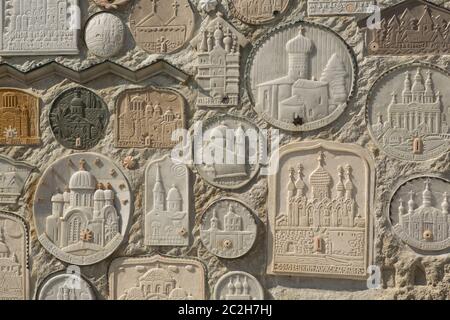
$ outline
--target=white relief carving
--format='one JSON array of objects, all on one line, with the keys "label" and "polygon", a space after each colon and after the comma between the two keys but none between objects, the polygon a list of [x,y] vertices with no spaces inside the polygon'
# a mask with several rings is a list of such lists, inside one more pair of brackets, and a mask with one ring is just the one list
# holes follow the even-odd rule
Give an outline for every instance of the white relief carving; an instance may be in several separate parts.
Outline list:
[{"label": "white relief carving", "polygon": [[45,172],[39,183],[35,197],[34,210],[34,215],[41,244],[51,253],[58,258],[66,262],[81,265],[88,265],[99,261],[112,253],[121,243],[127,226],[130,213],[130,204],[131,196],[127,182],[120,170],[105,157],[91,153],[75,154],[59,160],[52,164]]},{"label": "white relief carving", "polygon": [[109,58],[118,54],[123,47],[125,34],[124,31],[124,26],[120,18],[110,13],[99,13],[90,18],[86,25],[85,32],[85,40],[88,50],[97,56],[104,58]]},{"label": "white relief carving", "polygon": [[15,161],[4,156],[0,155],[0,204],[16,204],[21,196],[23,188],[28,179],[28,178],[34,167],[24,162]]},{"label": "white relief carving", "polygon": [[218,4],[218,0],[200,0],[199,5],[199,6],[204,12],[209,13],[215,10]]},{"label": "white relief carving", "polygon": [[184,165],[174,163],[169,156],[165,156],[164,158],[151,162],[146,169],[145,184],[146,190],[145,207],[146,211],[145,222],[145,244],[156,246],[187,246],[189,243],[189,222],[191,187],[188,167]]},{"label": "white relief carving", "polygon": [[330,30],[318,25],[302,22],[284,26],[269,33],[267,37],[261,40],[254,50],[249,60],[248,72],[250,92],[255,102],[255,109],[269,122],[283,129],[293,131],[304,131],[318,129],[332,122],[342,113],[345,108],[353,87],[354,75],[353,59],[349,50],[341,39]]},{"label": "white relief carving", "polygon": [[199,35],[192,40],[191,44],[197,51],[197,74],[196,79],[201,89],[197,99],[197,107],[227,107],[236,106],[239,104],[240,60],[240,49],[248,44],[248,40],[242,35],[218,13],[215,18],[208,18],[203,24]]},{"label": "white relief carving", "polygon": [[295,142],[280,149],[280,171],[275,177],[271,177],[269,183],[270,219],[269,250],[269,273],[309,275],[360,279],[365,277],[371,250],[371,225],[369,217],[373,193],[373,169],[368,161],[369,157],[364,150],[356,146],[331,142]]},{"label": "white relief carving", "polygon": [[164,257],[160,256],[152,256],[154,257],[130,258],[121,258],[113,261],[109,270],[110,299],[129,300],[205,300],[205,278],[204,269],[201,263],[196,260]]},{"label": "white relief carving", "polygon": [[[39,292],[38,297],[39,300],[95,300],[95,296],[91,287],[90,284],[79,275],[60,274],[58,275],[52,276],[44,282]],[[78,286],[71,285],[71,282],[76,279]]]},{"label": "white relief carving", "polygon": [[257,25],[271,22],[276,19],[281,15],[284,14],[288,7],[290,2],[289,0],[229,0],[228,3],[230,9],[234,16],[247,23]]},{"label": "white relief carving", "polygon": [[339,15],[360,14],[364,14],[371,13],[374,5],[374,0],[308,0],[308,15],[312,16],[317,15],[317,16],[324,15]]},{"label": "white relief carving", "polygon": [[236,271],[227,273],[220,278],[217,283],[214,290],[214,300],[264,300],[264,292],[262,287],[258,281],[255,277],[247,273],[239,271]]},{"label": "white relief carving", "polygon": [[252,213],[245,205],[238,201],[233,199],[222,199],[212,204],[208,207],[203,215],[202,222],[200,229],[200,236],[203,243],[208,250],[215,255],[224,258],[237,258],[242,256],[249,252],[253,245],[256,239],[257,228],[255,220]]},{"label": "white relief carving", "polygon": [[80,23],[75,20],[80,18],[76,12],[79,12],[78,4],[78,0],[6,0],[0,2],[0,9],[1,13],[0,22],[0,55],[46,55],[50,54],[65,55],[73,55],[78,54],[78,31],[75,25]]}]

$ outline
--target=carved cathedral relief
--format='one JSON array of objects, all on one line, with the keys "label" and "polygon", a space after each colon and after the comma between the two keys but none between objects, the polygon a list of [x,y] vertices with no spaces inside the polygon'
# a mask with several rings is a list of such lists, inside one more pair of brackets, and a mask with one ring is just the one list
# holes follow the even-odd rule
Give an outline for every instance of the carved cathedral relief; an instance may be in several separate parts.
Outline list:
[{"label": "carved cathedral relief", "polygon": [[78,0],[46,0],[42,1],[34,0],[5,0],[0,2],[0,55],[9,55],[13,56],[22,55],[74,55],[78,54],[78,32],[77,25],[79,25],[80,11],[78,4]]},{"label": "carved cathedral relief", "polygon": [[150,53],[171,53],[182,48],[186,42],[190,39],[193,33],[195,18],[194,13],[188,0],[138,0],[133,7],[130,22],[130,28],[137,44],[144,50]]},{"label": "carved cathedral relief", "polygon": [[380,28],[367,29],[367,19],[361,20],[358,24],[361,29],[366,33],[365,37],[367,50],[370,55],[416,55],[439,54],[448,54],[450,46],[450,34],[449,30],[450,10],[444,8],[427,1],[419,0],[413,0],[409,1],[404,1],[396,5],[381,10],[381,17]]},{"label": "carved cathedral relief", "polygon": [[242,300],[240,301],[263,300],[264,298],[264,291],[262,287],[256,278],[250,274],[244,272],[238,271],[235,271],[224,274],[218,281],[215,287],[214,292],[214,299],[217,300]]},{"label": "carved cathedral relief", "polygon": [[172,140],[172,136],[175,131],[185,127],[185,105],[184,98],[178,93],[172,90],[155,88],[154,87],[143,89],[130,89],[123,92],[119,97],[117,104],[116,139],[116,147],[139,148],[172,148],[180,141]]},{"label": "carved cathedral relief", "polygon": [[206,300],[205,284],[206,286],[204,266],[194,259],[165,257],[157,255],[152,257],[128,258],[123,258],[117,259],[110,265],[109,271],[110,299],[116,300]]},{"label": "carved cathedral relief", "polygon": [[308,0],[308,16],[333,15],[339,15],[362,14],[368,14],[374,11],[372,7],[376,2],[373,0]]},{"label": "carved cathedral relief", "polygon": [[[37,296],[38,300],[55,300],[62,301],[85,300],[95,300],[95,296],[91,286],[81,275],[77,274],[65,273],[67,274],[61,274],[51,275],[42,285]],[[72,268],[69,266],[68,271]]]},{"label": "carved cathedral relief", "polygon": [[40,242],[49,252],[62,261],[79,265],[90,265],[102,260],[114,252],[122,241],[127,228],[131,209],[131,195],[127,180],[118,167],[105,157],[94,153],[83,153],[70,155],[55,162],[45,171],[38,185],[34,201],[34,217]]},{"label": "carved cathedral relief", "polygon": [[189,243],[189,217],[191,210],[191,193],[190,172],[186,165],[174,163],[169,156],[165,156],[164,158],[151,162],[146,169],[145,178],[146,195],[145,200],[145,207],[146,211],[145,220],[145,244],[153,246],[187,246]]},{"label": "carved cathedral relief", "polygon": [[218,13],[215,18],[208,17],[202,26],[199,35],[192,40],[191,45],[197,50],[197,72],[196,79],[200,88],[197,100],[197,107],[229,107],[238,106],[239,102],[240,86],[240,50],[250,42],[241,34]]},{"label": "carved cathedral relief", "polygon": [[23,189],[31,173],[34,169],[36,168],[24,162],[14,160],[4,156],[0,155],[0,204],[17,204],[22,194]]},{"label": "carved cathedral relief", "polygon": [[409,245],[417,249],[427,251],[438,251],[450,248],[450,218],[449,209],[450,181],[444,179],[436,176],[417,176],[402,182],[392,195],[388,213],[395,232],[399,237]]},{"label": "carved cathedral relief", "polygon": [[255,104],[255,110],[268,122],[283,129],[293,131],[305,131],[317,129],[325,126],[337,119],[346,108],[347,102],[352,93],[355,79],[354,59],[345,42],[330,30],[322,26],[305,22],[287,24],[272,31],[257,44],[250,57],[247,69],[247,83],[249,87],[249,93]]},{"label": "carved cathedral relief", "polygon": [[389,71],[377,80],[370,91],[367,106],[367,114],[369,125],[369,132],[381,148],[389,155],[403,160],[422,161],[436,158],[448,151],[450,144],[450,128],[449,124],[450,110],[449,106],[450,96],[450,91],[448,86],[449,76],[447,72],[431,65],[413,64],[400,66]]},{"label": "carved cathedral relief", "polygon": [[247,23],[257,25],[261,24],[268,23],[278,18],[285,13],[288,8],[290,0],[231,0],[228,4],[230,9],[234,16]]},{"label": "carved cathedral relief", "polygon": [[280,159],[271,159],[280,163],[279,173],[269,179],[269,185],[269,261],[268,272],[272,274],[291,274],[358,279],[365,278],[367,266],[371,260],[372,233],[371,212],[374,188],[374,172],[368,155],[365,150],[355,145],[320,141],[292,143],[280,149]]},{"label": "carved cathedral relief", "polygon": [[37,145],[41,142],[39,134],[39,120],[40,116],[39,111],[39,99],[36,97],[24,91],[13,89],[0,88],[0,145]]},{"label": "carved cathedral relief", "polygon": [[0,211],[0,300],[24,300],[28,299],[29,293],[28,264],[28,229],[26,224],[20,217],[10,213]]}]

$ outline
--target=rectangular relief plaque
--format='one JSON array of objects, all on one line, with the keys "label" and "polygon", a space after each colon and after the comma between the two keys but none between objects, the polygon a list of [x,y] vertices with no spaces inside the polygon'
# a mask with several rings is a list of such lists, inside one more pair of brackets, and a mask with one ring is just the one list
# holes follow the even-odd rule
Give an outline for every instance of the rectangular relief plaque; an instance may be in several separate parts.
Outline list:
[{"label": "rectangular relief plaque", "polygon": [[373,0],[308,0],[308,15],[312,16],[329,15],[342,15],[361,14],[365,14],[373,12],[373,8],[374,2]]}]

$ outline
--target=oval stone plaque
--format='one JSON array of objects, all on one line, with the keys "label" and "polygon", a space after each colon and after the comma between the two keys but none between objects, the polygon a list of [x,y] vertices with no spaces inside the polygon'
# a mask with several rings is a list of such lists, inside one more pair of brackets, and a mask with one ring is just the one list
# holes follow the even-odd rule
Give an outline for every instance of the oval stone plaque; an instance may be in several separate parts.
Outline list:
[{"label": "oval stone plaque", "polygon": [[353,91],[356,75],[354,58],[351,50],[339,36],[331,30],[321,25],[301,21],[286,24],[271,31],[257,43],[249,58],[246,75],[249,94],[254,103],[256,111],[267,121],[273,125],[285,130],[294,131],[307,131],[321,128],[333,122],[342,114]]},{"label": "oval stone plaque", "polygon": [[219,257],[226,258],[237,258],[242,256],[249,252],[255,241],[257,232],[257,228],[254,216],[248,207],[238,200],[232,199],[222,199],[211,204],[206,210],[203,215],[200,230],[200,236],[203,243],[208,250],[213,254]]},{"label": "oval stone plaque", "polygon": [[123,46],[125,34],[124,31],[124,26],[120,18],[110,13],[106,13],[102,12],[94,15],[87,22],[85,29],[85,42],[88,50],[97,56],[104,58],[109,58],[114,56],[119,53]]},{"label": "oval stone plaque", "polygon": [[114,252],[122,241],[128,225],[131,208],[131,197],[129,185],[124,175],[117,166],[107,158],[99,154],[91,153],[81,153],[61,158],[52,164],[44,173],[38,185],[34,200],[34,217],[39,241],[49,252],[62,261],[77,265],[91,265],[104,259]]},{"label": "oval stone plaque", "polygon": [[258,281],[255,277],[245,272],[237,271],[233,271],[235,272],[230,272],[222,276],[218,281],[215,287],[214,292],[214,300],[264,300],[264,292],[262,287]]},{"label": "oval stone plaque", "polygon": [[280,17],[287,10],[290,0],[263,1],[259,0],[232,0],[228,1],[229,7],[234,16],[235,16],[244,22],[257,25],[270,22]]},{"label": "oval stone plaque", "polygon": [[410,64],[393,68],[378,79],[371,89],[367,103],[367,120],[369,124],[369,132],[380,148],[390,156],[403,160],[416,161],[422,161],[436,158],[448,151],[450,146],[449,116],[450,90],[448,84],[450,78],[448,73],[434,66],[421,64]]},{"label": "oval stone plaque", "polygon": [[437,176],[417,176],[401,183],[392,195],[389,208],[389,216],[395,232],[400,238],[413,248],[426,251],[438,251],[450,248],[450,218],[449,211],[450,181]]},{"label": "oval stone plaque", "polygon": [[90,284],[79,275],[71,274],[58,274],[51,277],[44,282],[39,292],[38,296],[38,300],[95,300],[95,296],[91,287]]},{"label": "oval stone plaque", "polygon": [[60,94],[54,101],[51,107],[49,116],[50,124],[53,134],[57,141],[67,148],[81,150],[93,148],[104,136],[105,131],[108,124],[109,114],[108,108],[104,101],[93,92],[85,88],[77,87],[68,90]]}]

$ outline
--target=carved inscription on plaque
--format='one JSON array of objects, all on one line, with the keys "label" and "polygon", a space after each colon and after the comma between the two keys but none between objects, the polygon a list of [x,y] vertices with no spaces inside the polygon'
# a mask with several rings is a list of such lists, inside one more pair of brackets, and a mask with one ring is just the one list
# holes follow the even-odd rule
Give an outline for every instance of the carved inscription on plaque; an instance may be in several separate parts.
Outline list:
[{"label": "carved inscription on plaque", "polygon": [[145,243],[148,245],[161,246],[187,246],[189,243],[189,222],[191,187],[188,168],[182,164],[174,163],[168,155],[163,158],[152,162],[146,168],[145,179],[146,194],[145,203],[146,214],[145,219]]},{"label": "carved inscription on plaque", "polygon": [[91,17],[85,27],[85,41],[89,51],[98,56],[104,58],[112,57],[119,53],[124,43],[124,39],[125,35],[124,30],[124,26],[120,18],[110,13],[100,13]]},{"label": "carved inscription on plaque", "polygon": [[27,181],[30,174],[34,167],[24,162],[16,161],[7,157],[0,155],[0,204],[13,204],[17,203],[22,194],[22,191]]},{"label": "carved inscription on plaque", "polygon": [[78,54],[78,34],[77,27],[80,17],[80,10],[78,6],[78,0],[4,0],[0,2],[0,55],[45,55],[49,54],[66,55]]},{"label": "carved inscription on plaque", "polygon": [[36,145],[40,143],[39,130],[39,99],[36,97],[26,92],[14,89],[0,89],[0,145]]},{"label": "carved inscription on plaque", "polygon": [[45,282],[40,290],[38,297],[39,300],[95,300],[95,296],[91,288],[90,284],[79,275],[73,274],[60,274],[51,277]]},{"label": "carved inscription on plaque", "polygon": [[291,274],[358,279],[365,278],[371,254],[371,223],[370,212],[373,199],[374,171],[365,150],[355,145],[321,141],[292,143],[280,149],[280,168],[277,174],[269,178],[269,213],[270,221],[269,244],[269,265],[268,272],[278,274]]},{"label": "carved inscription on plaque", "polygon": [[218,281],[215,287],[214,292],[214,300],[264,300],[264,292],[262,287],[258,281],[255,277],[247,273],[238,271],[233,271],[235,272],[230,272],[222,276]]},{"label": "carved inscription on plaque", "polygon": [[373,0],[308,0],[308,15],[336,15],[357,14],[361,14],[373,12],[373,8],[374,2]]},{"label": "carved inscription on plaque", "polygon": [[352,55],[343,40],[331,31],[321,26],[304,22],[286,25],[271,32],[259,42],[250,57],[247,75],[250,93],[254,100],[256,111],[265,119],[272,124],[283,129],[293,131],[305,131],[317,129],[326,126],[338,118],[345,108],[353,87],[354,79],[354,65]]},{"label": "carved inscription on plaque", "polygon": [[240,49],[248,44],[248,40],[242,35],[219,14],[214,19],[210,18],[204,22],[199,35],[191,41],[192,46],[197,49],[197,73],[196,80],[200,87],[197,102],[197,107],[226,107],[237,106],[239,102],[240,62]]},{"label": "carved inscription on plaque", "polygon": [[130,26],[137,45],[149,53],[171,53],[181,48],[192,36],[194,25],[194,14],[188,0],[137,0],[130,19]]},{"label": "carved inscription on plaque", "polygon": [[179,141],[172,141],[172,134],[178,129],[184,128],[185,122],[184,98],[176,92],[171,90],[155,88],[149,88],[145,89],[135,89],[127,90],[119,97],[118,102],[116,128],[116,147],[159,148],[173,148]]},{"label": "carved inscription on plaque", "polygon": [[391,222],[396,233],[401,239],[414,248],[427,251],[433,251],[444,250],[450,248],[450,216],[449,211],[450,181],[441,178],[430,176],[431,177],[421,176],[403,182],[396,190],[391,199],[389,214]]},{"label": "carved inscription on plaque", "polygon": [[450,89],[448,85],[450,78],[446,71],[428,65],[414,64],[408,64],[391,70],[382,76],[374,85],[369,94],[367,109],[367,114],[369,125],[369,131],[376,142],[388,155],[404,160],[417,161],[433,159],[447,152],[450,145],[449,119],[450,115]]},{"label": "carved inscription on plaque", "polygon": [[0,211],[0,300],[26,300],[28,297],[28,272],[27,268],[28,258],[28,232],[25,223],[16,215]]},{"label": "carved inscription on plaque", "polygon": [[39,241],[49,252],[59,259],[68,263],[80,265],[90,265],[105,259],[120,245],[127,227],[131,209],[131,196],[129,187],[125,177],[117,166],[104,156],[93,153],[72,154],[55,162],[45,171],[38,185],[34,201],[34,215]]},{"label": "carved inscription on plaque", "polygon": [[255,220],[251,211],[242,203],[233,199],[224,199],[213,203],[208,207],[203,215],[200,231],[201,240],[207,249],[215,255],[224,258],[237,258],[246,254],[252,247],[256,238],[257,228]]},{"label": "carved inscription on plaque", "polygon": [[247,23],[256,25],[265,23],[270,22],[278,17],[284,13],[287,9],[289,4],[289,0],[230,0],[229,5],[230,9],[234,16]]},{"label": "carved inscription on plaque", "polygon": [[195,260],[164,257],[160,256],[152,256],[154,257],[130,258],[121,258],[114,261],[111,265],[109,270],[110,299],[119,300],[205,300],[205,273],[203,265],[199,262]]},{"label": "carved inscription on plaque", "polygon": [[84,150],[92,148],[103,138],[109,119],[109,112],[107,106],[99,96],[89,90],[80,87],[67,90],[58,96],[53,103],[49,115],[51,129],[55,137],[64,147],[79,150]]},{"label": "carved inscription on plaque", "polygon": [[450,47],[448,31],[448,24],[450,20],[450,11],[444,8],[427,1],[415,0],[411,0],[386,8],[381,11],[381,17],[380,28],[367,29],[367,19],[361,20],[358,24],[366,33],[366,44],[369,55],[410,55],[433,54],[448,54]]}]

